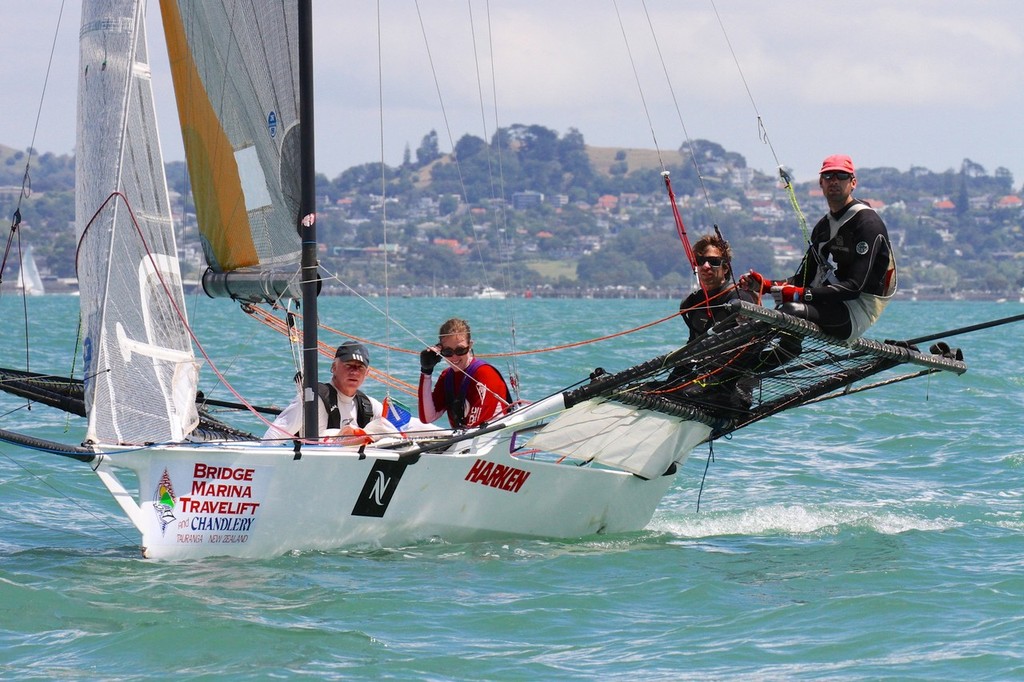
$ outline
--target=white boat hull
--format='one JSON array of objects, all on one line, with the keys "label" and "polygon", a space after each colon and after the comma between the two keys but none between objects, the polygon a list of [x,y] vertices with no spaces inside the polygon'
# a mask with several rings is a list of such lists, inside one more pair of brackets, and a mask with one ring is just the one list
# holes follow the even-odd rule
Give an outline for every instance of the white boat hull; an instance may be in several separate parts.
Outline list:
[{"label": "white boat hull", "polygon": [[[298,461],[286,446],[181,446],[117,452],[108,450],[96,471],[141,532],[143,555],[155,559],[187,559],[223,555],[254,558],[274,556],[293,550],[323,550],[353,546],[401,546],[435,538],[457,542],[513,536],[564,538],[638,530],[646,526],[675,477],[668,474],[649,480],[622,471],[535,460],[508,454],[508,436],[496,436],[491,453],[424,454],[414,463],[401,463],[394,451],[369,449],[361,456],[357,449],[331,446],[305,446]],[[116,473],[124,467],[136,472],[138,494],[128,495]]]}]

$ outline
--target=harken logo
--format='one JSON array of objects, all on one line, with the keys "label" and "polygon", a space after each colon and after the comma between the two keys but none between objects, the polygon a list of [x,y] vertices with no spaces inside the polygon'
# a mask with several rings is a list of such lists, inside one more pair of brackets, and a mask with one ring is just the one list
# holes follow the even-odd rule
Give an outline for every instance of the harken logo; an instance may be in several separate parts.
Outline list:
[{"label": "harken logo", "polygon": [[355,516],[383,517],[398,486],[407,464],[389,460],[377,460],[369,472],[351,513]]}]

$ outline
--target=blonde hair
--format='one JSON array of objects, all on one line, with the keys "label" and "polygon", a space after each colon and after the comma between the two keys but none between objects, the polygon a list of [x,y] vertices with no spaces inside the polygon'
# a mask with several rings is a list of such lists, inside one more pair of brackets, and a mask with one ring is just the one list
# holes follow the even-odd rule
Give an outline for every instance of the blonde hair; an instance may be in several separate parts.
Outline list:
[{"label": "blonde hair", "polygon": [[459,318],[451,318],[442,324],[439,330],[439,342],[443,340],[445,336],[450,336],[456,334],[466,334],[467,341],[471,341],[471,330],[468,322]]}]

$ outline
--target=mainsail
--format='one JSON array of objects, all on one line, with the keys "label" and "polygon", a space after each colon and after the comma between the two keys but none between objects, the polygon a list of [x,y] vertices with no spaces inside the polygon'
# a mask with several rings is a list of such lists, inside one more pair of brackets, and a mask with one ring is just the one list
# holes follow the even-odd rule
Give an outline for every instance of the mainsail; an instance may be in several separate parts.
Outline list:
[{"label": "mainsail", "polygon": [[88,414],[87,441],[130,444],[182,440],[198,423],[195,405],[197,370],[186,321],[180,272],[156,122],[148,60],[143,4],[134,0],[93,0],[83,3],[80,42],[76,189],[77,261],[84,340],[86,410]]},{"label": "mainsail", "polygon": [[45,293],[45,289],[34,258],[31,246],[27,246],[24,253],[15,288],[17,291],[22,292],[27,295],[41,295]]},{"label": "mainsail", "polygon": [[190,0],[161,0],[161,7],[179,115],[208,270],[203,285],[210,296],[228,296],[248,300],[275,300],[284,295],[299,298],[298,282],[301,244],[295,221],[300,212],[300,161],[297,3],[261,0],[210,2]]}]

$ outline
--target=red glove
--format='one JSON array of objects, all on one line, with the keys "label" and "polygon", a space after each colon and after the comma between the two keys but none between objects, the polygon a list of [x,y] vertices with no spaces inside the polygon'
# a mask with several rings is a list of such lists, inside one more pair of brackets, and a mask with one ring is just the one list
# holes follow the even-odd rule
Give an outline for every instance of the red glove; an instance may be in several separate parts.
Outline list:
[{"label": "red glove", "polygon": [[760,295],[764,295],[769,293],[772,286],[772,282],[756,271],[752,270],[740,277],[739,284],[740,287],[751,291]]},{"label": "red glove", "polygon": [[777,298],[781,297],[781,302],[785,303],[790,302],[799,302],[805,298],[805,288],[786,284],[781,286],[774,287],[772,291],[773,296]]}]

